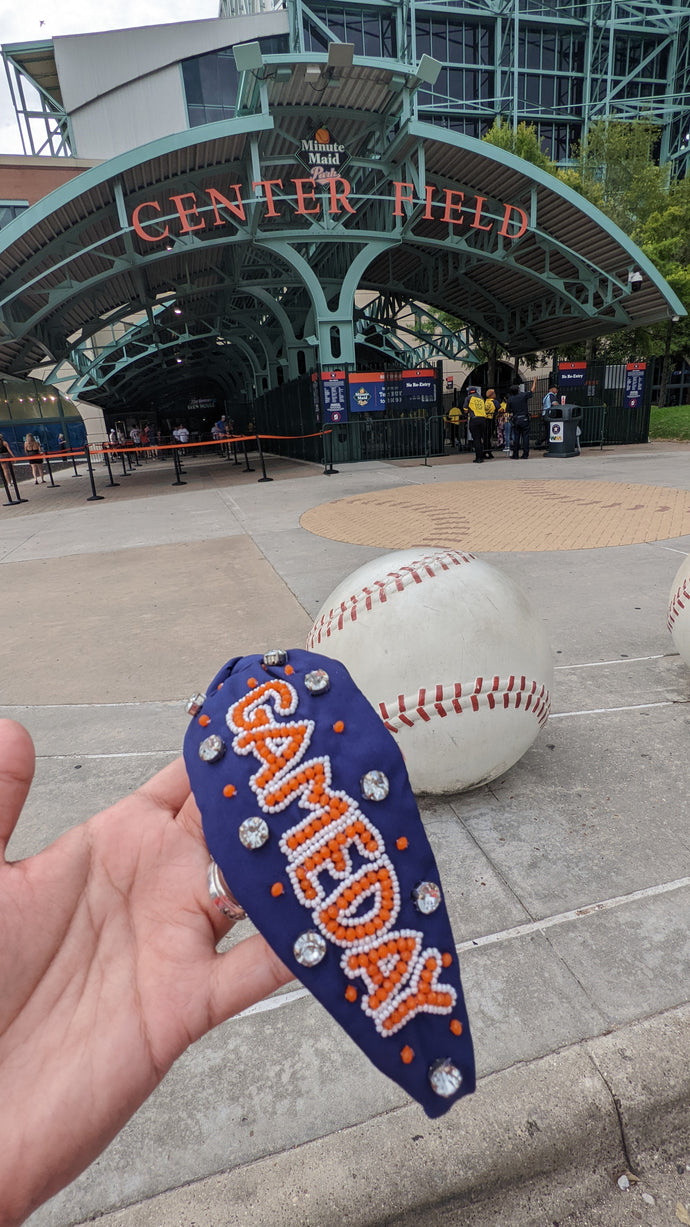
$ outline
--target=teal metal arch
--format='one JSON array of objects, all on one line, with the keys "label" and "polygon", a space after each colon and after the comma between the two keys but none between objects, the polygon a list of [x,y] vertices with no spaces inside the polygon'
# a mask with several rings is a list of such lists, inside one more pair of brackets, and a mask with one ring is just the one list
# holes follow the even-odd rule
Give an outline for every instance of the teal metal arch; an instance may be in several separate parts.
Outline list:
[{"label": "teal metal arch", "polygon": [[[250,183],[271,176],[277,149],[285,147],[287,114],[277,106],[270,112],[265,89],[259,98],[263,112],[164,138],[95,167],[39,202],[0,232],[0,364],[17,372],[49,354],[76,367],[75,391],[116,395],[128,366],[160,362],[160,354],[183,342],[198,365],[219,336],[245,344],[244,380],[277,382],[279,366],[291,378],[302,365],[355,363],[355,343],[367,325],[376,329],[388,358],[414,366],[438,356],[473,360],[472,324],[496,339],[508,353],[545,346],[566,328],[572,338],[683,314],[682,305],[644,255],[621,231],[555,178],[494,147],[407,118],[389,118],[390,133],[368,111],[359,112],[359,143],[347,169],[356,191],[357,214],[309,216],[296,210],[297,190],[275,193],[284,215],[279,224],[266,218],[266,197],[254,194]],[[420,329],[409,328],[392,309],[393,303],[408,303],[413,316],[445,309],[467,324],[459,333],[439,327],[414,347]],[[242,219],[203,199],[210,183],[242,183]],[[180,297],[187,317],[183,341],[168,338],[160,298]],[[142,319],[109,345],[99,346],[98,337],[111,320],[139,314]],[[162,228],[160,241],[149,242],[134,225],[133,210],[153,200],[146,216]],[[429,192],[437,199],[462,199],[460,224],[433,213]],[[506,202],[529,221],[520,237],[512,239],[505,223]],[[195,229],[184,230],[181,211],[165,198],[194,199]],[[633,269],[644,275],[645,294],[633,296],[628,278]],[[355,131],[355,110],[343,105],[340,112]],[[356,300],[361,290],[377,297],[361,309]],[[486,225],[471,225],[472,207],[479,208]],[[409,184],[409,192],[393,194],[392,183]],[[169,176],[161,183],[160,166],[168,164]],[[577,242],[565,237],[577,229]]]}]

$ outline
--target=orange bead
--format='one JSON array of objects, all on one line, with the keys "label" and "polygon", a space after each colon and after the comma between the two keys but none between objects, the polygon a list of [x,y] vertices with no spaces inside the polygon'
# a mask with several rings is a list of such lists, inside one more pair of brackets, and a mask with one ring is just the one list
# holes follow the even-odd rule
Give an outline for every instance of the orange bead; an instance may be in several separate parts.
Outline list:
[{"label": "orange bead", "polygon": [[396,847],[401,851],[407,849],[408,845],[408,839],[404,836],[396,839]]},{"label": "orange bead", "polygon": [[236,793],[236,787],[232,784],[227,784],[223,789],[223,795],[228,798],[233,797]]},{"label": "orange bead", "polygon": [[414,1058],[414,1050],[408,1045],[403,1047],[400,1053],[401,1060],[405,1064],[410,1064]]},{"label": "orange bead", "polygon": [[356,1001],[358,996],[356,988],[352,985],[348,985],[345,991],[345,995],[346,999],[350,1002]]},{"label": "orange bead", "polygon": [[334,733],[342,733],[344,730],[344,722],[340,720],[334,723],[333,728]]},{"label": "orange bead", "polygon": [[463,1026],[460,1020],[453,1018],[450,1023],[450,1029],[453,1034],[457,1036],[461,1035],[463,1030]]},{"label": "orange bead", "polygon": [[271,886],[271,895],[276,898],[280,896],[284,893],[284,888],[283,883],[277,882]]},{"label": "orange bead", "polygon": [[199,716],[199,723],[203,728],[209,725],[212,719],[207,715],[203,714],[203,715]]},{"label": "orange bead", "polygon": [[254,689],[258,684],[257,679],[250,677],[247,682],[248,689]]},{"label": "orange bead", "polygon": [[290,665],[285,666],[285,671],[286,675],[292,675],[294,672],[294,668]]},{"label": "orange bead", "polygon": [[453,958],[451,954],[445,951],[442,956],[442,964],[444,967],[448,967],[453,963]]}]

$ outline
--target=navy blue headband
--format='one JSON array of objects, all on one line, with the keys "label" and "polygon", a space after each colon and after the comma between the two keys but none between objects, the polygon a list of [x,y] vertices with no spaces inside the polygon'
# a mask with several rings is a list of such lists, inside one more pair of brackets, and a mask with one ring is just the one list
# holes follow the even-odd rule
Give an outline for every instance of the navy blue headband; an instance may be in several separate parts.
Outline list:
[{"label": "navy blue headband", "polygon": [[397,743],[340,662],[301,650],[231,659],[189,709],[194,714],[185,738],[184,757],[209,850],[234,896],[281,959],[316,996],[378,1068],[402,1086],[433,1117],[444,1114],[456,1099],[475,1090],[474,1060],[455,947],[436,867]]}]

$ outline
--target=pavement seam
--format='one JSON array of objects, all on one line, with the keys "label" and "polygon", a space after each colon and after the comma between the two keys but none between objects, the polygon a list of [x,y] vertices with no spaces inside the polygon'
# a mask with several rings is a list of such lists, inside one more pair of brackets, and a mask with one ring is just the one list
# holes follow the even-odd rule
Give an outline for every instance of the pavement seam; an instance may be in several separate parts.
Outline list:
[{"label": "pavement seam", "polygon": [[[612,1041],[618,1046],[644,1042],[656,1076],[673,1058],[662,1057],[666,1029],[671,1024],[682,1038],[682,1052],[675,1052],[676,1100],[690,1094],[690,1005],[686,1004],[526,1062],[521,1062],[480,1079],[476,1096],[464,1103],[465,1110],[430,1123],[414,1105],[407,1104],[317,1138],[204,1177],[102,1215],[103,1225],[148,1227],[161,1222],[187,1223],[190,1212],[205,1212],[216,1227],[342,1227],[381,1227],[427,1208],[445,1206],[476,1207],[497,1195],[562,1171],[584,1172],[584,1165],[634,1168],[622,1102],[610,1077],[605,1075],[591,1046]],[[671,1141],[675,1128],[667,1129],[663,1109],[667,1101],[657,1076],[657,1102],[646,1104],[648,1118],[654,1123],[652,1147]],[[390,1192],[390,1204],[379,1203]]]}]

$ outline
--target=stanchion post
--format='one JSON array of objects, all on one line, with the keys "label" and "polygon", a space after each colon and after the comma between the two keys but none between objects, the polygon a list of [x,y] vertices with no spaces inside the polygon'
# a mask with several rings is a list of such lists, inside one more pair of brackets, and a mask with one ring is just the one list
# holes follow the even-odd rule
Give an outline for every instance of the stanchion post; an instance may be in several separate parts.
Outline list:
[{"label": "stanchion post", "polygon": [[603,407],[602,418],[601,433],[600,446],[600,450],[603,451],[604,443],[605,432],[606,410],[606,406],[604,403]]},{"label": "stanchion post", "polygon": [[89,475],[92,492],[91,496],[87,497],[87,501],[93,501],[102,500],[104,496],[99,496],[96,491],[93,471],[88,443],[86,443],[84,449]]},{"label": "stanchion post", "polygon": [[129,471],[132,472],[134,468],[131,452],[128,448],[126,455],[129,467]]},{"label": "stanchion post", "polygon": [[[333,453],[332,430],[327,431],[323,428],[322,432],[324,463],[324,476],[337,475],[339,471],[333,468]],[[326,462],[326,437],[329,438],[329,456],[328,465]]]},{"label": "stanchion post", "polygon": [[74,471],[74,477],[80,477],[83,475],[78,472],[76,460],[76,455],[73,451],[71,457],[73,465]]},{"label": "stanchion post", "polygon": [[237,443],[233,442],[232,446],[233,450],[234,462],[235,466],[240,464],[239,458],[238,460]]},{"label": "stanchion post", "polygon": [[245,472],[251,472],[255,471],[249,464],[248,452],[247,451],[246,439],[243,439],[243,445],[245,460]]},{"label": "stanchion post", "polygon": [[109,452],[107,445],[103,448],[103,454],[108,471],[109,479],[109,483],[111,487],[119,486],[119,483],[115,483],[113,479],[112,471]]},{"label": "stanchion post", "polygon": [[177,448],[173,448],[173,457],[176,480],[171,485],[176,486],[188,484],[182,480],[181,475],[182,470],[181,467]]},{"label": "stanchion post", "polygon": [[18,503],[26,502],[29,500],[21,497],[19,493],[16,475],[15,471],[13,466],[11,466],[11,475],[12,483],[14,487],[15,495],[15,501]]},{"label": "stanchion post", "polygon": [[45,461],[49,475],[50,483],[51,488],[60,488],[54,481],[53,474],[49,458],[46,455]]},{"label": "stanchion post", "polygon": [[260,437],[257,433],[256,438],[263,476],[259,479],[258,478],[259,483],[273,481],[273,478],[267,476],[265,462]]}]

